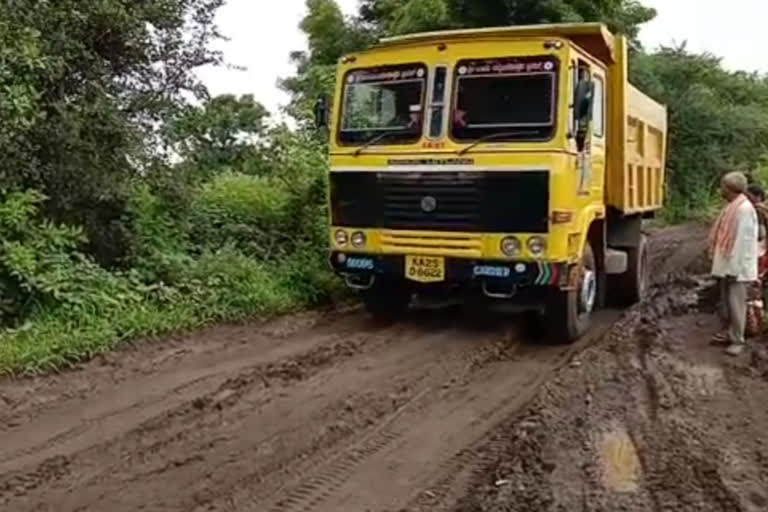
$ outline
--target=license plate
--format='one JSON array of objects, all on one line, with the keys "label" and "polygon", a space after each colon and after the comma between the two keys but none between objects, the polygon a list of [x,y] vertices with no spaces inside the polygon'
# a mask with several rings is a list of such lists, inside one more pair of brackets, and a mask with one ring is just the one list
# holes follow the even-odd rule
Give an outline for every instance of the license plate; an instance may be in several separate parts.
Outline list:
[{"label": "license plate", "polygon": [[430,283],[441,282],[445,280],[445,260],[441,257],[413,256],[406,256],[405,263],[405,275],[407,279],[418,282],[425,283]]}]

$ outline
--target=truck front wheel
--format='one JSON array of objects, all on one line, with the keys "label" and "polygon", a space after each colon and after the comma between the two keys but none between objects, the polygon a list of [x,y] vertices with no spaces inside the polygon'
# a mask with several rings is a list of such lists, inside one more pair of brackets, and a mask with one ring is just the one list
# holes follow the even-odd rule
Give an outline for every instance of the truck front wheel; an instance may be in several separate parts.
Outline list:
[{"label": "truck front wheel", "polygon": [[551,340],[558,343],[574,343],[586,333],[590,326],[593,312],[597,305],[598,299],[599,271],[594,253],[590,244],[586,242],[581,259],[575,270],[577,274],[577,282],[574,290],[553,290],[546,305],[546,322]]},{"label": "truck front wheel", "polygon": [[385,319],[394,319],[398,316],[404,314],[409,308],[412,298],[412,292],[405,284],[391,281],[376,282],[371,288],[362,292],[362,297],[366,310],[374,317]]}]

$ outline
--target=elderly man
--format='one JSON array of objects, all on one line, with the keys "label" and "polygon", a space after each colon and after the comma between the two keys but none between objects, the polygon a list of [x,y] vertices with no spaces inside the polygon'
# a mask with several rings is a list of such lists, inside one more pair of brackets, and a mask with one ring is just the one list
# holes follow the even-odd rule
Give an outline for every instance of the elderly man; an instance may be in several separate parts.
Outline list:
[{"label": "elderly man", "polygon": [[728,203],[722,211],[713,227],[709,237],[710,251],[713,260],[712,275],[719,279],[721,292],[721,313],[727,331],[716,336],[716,341],[729,343],[726,351],[729,355],[737,356],[744,352],[748,285],[758,279],[758,221],[755,208],[745,195],[748,184],[745,174],[733,172],[726,175],[721,182],[722,195]]}]

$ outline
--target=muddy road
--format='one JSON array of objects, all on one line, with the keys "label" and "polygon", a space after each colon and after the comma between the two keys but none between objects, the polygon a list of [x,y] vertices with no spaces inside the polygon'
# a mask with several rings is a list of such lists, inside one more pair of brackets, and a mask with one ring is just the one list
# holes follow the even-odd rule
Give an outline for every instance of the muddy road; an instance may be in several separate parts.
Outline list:
[{"label": "muddy road", "polygon": [[[3,510],[110,511],[157,510],[199,511],[208,510],[306,510],[396,510],[433,481],[452,471],[452,457],[533,398],[534,392],[580,348],[526,345],[512,326],[489,322],[483,328],[467,326],[479,323],[447,311],[416,315],[395,325],[378,325],[356,312],[304,318],[305,325],[272,325],[255,329],[219,329],[200,338],[118,354],[67,375],[4,385],[3,430],[0,443],[0,502]],[[617,314],[606,313],[600,325],[608,326]]]},{"label": "muddy road", "polygon": [[[683,496],[696,506],[707,502],[704,486],[723,507],[687,510],[744,510],[764,498],[768,472],[768,407],[752,414],[747,407],[758,406],[751,382],[764,383],[750,360],[721,374],[697,369],[693,398],[710,399],[724,383],[746,389],[721,414],[765,426],[733,426],[734,445],[750,443],[751,453],[730,461],[742,467],[740,486],[730,487],[718,475],[717,447],[694,436],[707,422],[707,408],[678,410],[677,381],[667,382],[666,371],[686,372],[680,355],[669,355],[664,341],[670,332],[690,340],[690,322],[703,334],[710,316],[696,311],[701,282],[681,276],[699,266],[703,230],[692,227],[658,233],[654,243],[654,271],[658,280],[675,279],[657,290],[653,301],[625,313],[602,311],[591,334],[575,347],[551,346],[530,340],[508,317],[476,318],[454,309],[416,313],[394,324],[376,323],[357,310],[304,314],[257,326],[216,328],[195,335],[122,350],[66,374],[0,383],[0,511],[290,511],[511,510],[676,510]],[[612,508],[614,494],[627,497],[621,508]],[[680,479],[679,486],[665,477],[669,472]],[[753,462],[760,452],[763,466]]]}]

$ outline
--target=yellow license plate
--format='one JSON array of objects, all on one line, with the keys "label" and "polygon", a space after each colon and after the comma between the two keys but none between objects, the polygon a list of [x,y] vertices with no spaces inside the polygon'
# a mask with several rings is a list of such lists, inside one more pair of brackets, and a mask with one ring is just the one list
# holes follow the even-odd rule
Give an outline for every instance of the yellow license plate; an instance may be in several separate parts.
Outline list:
[{"label": "yellow license plate", "polygon": [[441,282],[445,280],[445,260],[441,257],[415,256],[406,256],[405,263],[405,275],[407,279],[418,282],[425,283],[430,283]]}]

